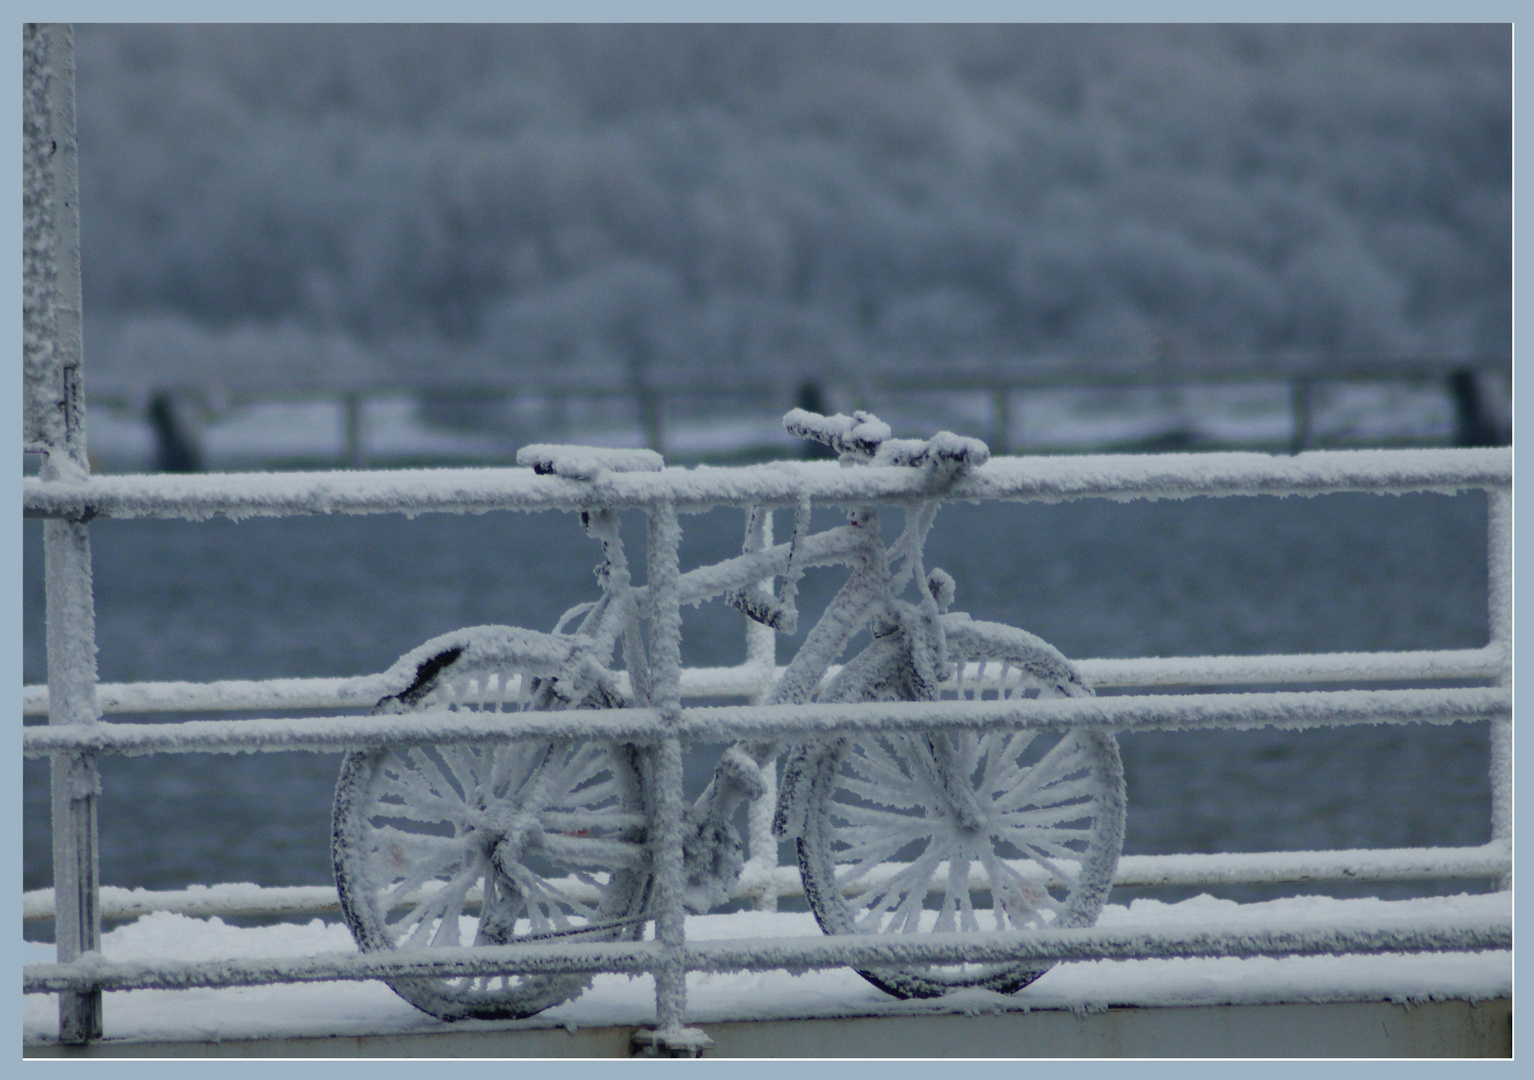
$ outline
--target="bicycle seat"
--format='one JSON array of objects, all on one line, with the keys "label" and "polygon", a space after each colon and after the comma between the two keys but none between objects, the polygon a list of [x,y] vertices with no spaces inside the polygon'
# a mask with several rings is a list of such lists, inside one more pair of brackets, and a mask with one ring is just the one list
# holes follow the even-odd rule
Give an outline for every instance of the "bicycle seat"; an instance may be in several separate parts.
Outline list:
[{"label": "bicycle seat", "polygon": [[663,458],[659,453],[646,449],[631,449],[554,444],[534,444],[520,448],[515,459],[519,465],[530,466],[540,475],[556,475],[566,479],[591,480],[601,471],[618,473],[637,472],[660,472],[663,467]]}]

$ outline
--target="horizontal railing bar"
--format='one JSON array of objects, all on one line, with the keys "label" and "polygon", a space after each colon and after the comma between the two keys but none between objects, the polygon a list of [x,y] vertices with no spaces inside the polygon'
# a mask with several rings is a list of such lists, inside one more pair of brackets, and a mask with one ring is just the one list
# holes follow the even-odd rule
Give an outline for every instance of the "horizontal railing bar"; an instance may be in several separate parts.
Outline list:
[{"label": "horizontal railing bar", "polygon": [[[687,969],[716,972],[955,962],[988,963],[1357,954],[1392,952],[1454,952],[1510,949],[1512,939],[1511,916],[1499,915],[1455,920],[1395,918],[1338,922],[1322,927],[1307,923],[1168,930],[1164,928],[1063,929],[979,934],[947,933],[696,941],[685,946],[684,962]],[[565,943],[258,959],[112,962],[94,954],[70,964],[33,964],[23,966],[23,993],[91,990],[174,989],[428,976],[453,977],[549,972],[647,972],[668,961],[654,942],[630,943]]]},{"label": "horizontal railing bar", "polygon": [[[1500,675],[1506,658],[1503,649],[1488,646],[1479,649],[1389,652],[1113,659],[1083,659],[1075,662],[1089,684],[1099,688],[1307,683],[1338,681],[1381,681],[1493,679]],[[357,708],[369,705],[387,691],[355,677],[191,682],[101,683],[96,690],[101,713],[207,712],[315,708]],[[681,694],[683,698],[745,696],[759,692],[766,681],[759,666],[747,664],[732,667],[688,668],[682,670]],[[46,715],[49,706],[47,685],[24,686],[21,707],[25,716]],[[619,673],[620,689],[627,693],[627,673]],[[832,666],[825,677],[832,678],[839,668]]]},{"label": "horizontal railing bar", "polygon": [[120,476],[95,476],[81,482],[23,480],[23,510],[27,518],[162,517],[193,519],[332,513],[394,513],[577,510],[590,507],[643,508],[673,501],[681,510],[696,511],[716,506],[792,506],[804,495],[823,504],[913,501],[939,493],[951,500],[1059,501],[1088,497],[1120,499],[1247,495],[1311,495],[1348,491],[1388,494],[1510,487],[1512,454],[1507,448],[1319,451],[1290,456],[1238,453],[997,458],[941,489],[921,470],[887,467],[844,469],[831,462],[785,462],[725,469],[669,469],[659,473],[603,473],[586,482],[510,468]]},{"label": "horizontal railing bar", "polygon": [[1204,686],[1365,681],[1468,680],[1498,678],[1507,660],[1503,648],[1488,646],[1477,649],[1352,653],[1243,655],[1113,659],[1083,659],[1074,662],[1089,685],[1098,688],[1182,686]]},{"label": "horizontal railing bar", "polygon": [[1511,949],[1512,934],[1510,915],[1460,921],[1434,920],[1342,924],[1248,927],[1197,930],[1067,929],[987,934],[865,935],[829,936],[816,939],[746,939],[692,942],[687,948],[688,969],[718,972],[946,962],[997,963],[1024,961],[1130,960],[1211,957],[1264,957],[1402,952],[1454,952]]},{"label": "horizontal railing bar", "polygon": [[1446,879],[1490,879],[1508,873],[1511,867],[1511,846],[1502,840],[1477,847],[1384,849],[1353,849],[1329,851],[1148,855],[1121,857],[1114,881],[1115,887],[1199,886],[1298,883],[1333,881],[1400,881]]},{"label": "horizontal railing bar", "polygon": [[872,730],[884,732],[998,728],[1041,729],[1092,727],[1122,731],[1273,727],[1290,729],[1370,723],[1456,723],[1511,715],[1511,690],[1503,686],[1444,689],[1362,690],[1176,695],[1126,695],[1093,698],[694,707],[669,722],[655,708],[502,713],[429,710],[409,714],[240,720],[202,720],[155,724],[111,723],[27,727],[21,732],[26,756],[65,752],[129,754],[204,752],[221,753],[303,751],[328,752],[413,742],[494,742],[509,738],[647,742],[672,733],[690,743],[828,735]]},{"label": "horizontal railing bar", "polygon": [[[1115,887],[1195,886],[1336,881],[1388,881],[1497,878],[1511,871],[1510,845],[1503,840],[1476,847],[1336,850],[1320,851],[1121,856],[1113,881]],[[100,908],[103,919],[125,920],[157,911],[194,916],[277,916],[333,913],[341,909],[337,892],[333,886],[264,886],[232,883],[163,891],[102,886]],[[758,878],[743,876],[733,887],[731,900],[742,900],[768,893],[778,897],[803,896],[802,881],[795,867],[778,866]],[[47,888],[23,893],[23,922],[49,921],[54,917],[54,891]],[[599,891],[573,877],[553,882],[560,892],[584,903],[599,900]],[[905,864],[887,864],[848,884],[848,891],[861,890],[899,872]],[[1020,860],[1007,863],[1022,877],[1045,884],[1059,884],[1035,863]],[[970,890],[985,891],[990,881],[983,866],[973,865],[970,874]],[[946,891],[947,871],[941,866],[928,883],[933,893]],[[400,899],[398,907],[414,906],[420,895],[411,893]],[[479,902],[472,889],[467,901]]]},{"label": "horizontal railing bar", "polygon": [[[380,676],[367,677],[175,682],[102,683],[97,686],[98,707],[102,713],[133,713],[248,711],[271,709],[329,708],[368,709],[390,691]],[[682,673],[681,696],[685,698],[748,696],[759,693],[769,681],[762,666],[745,664],[731,667],[686,668]],[[47,715],[48,708],[48,686],[40,684],[23,687],[23,716]],[[618,688],[626,696],[630,693],[627,673],[618,671]]]}]

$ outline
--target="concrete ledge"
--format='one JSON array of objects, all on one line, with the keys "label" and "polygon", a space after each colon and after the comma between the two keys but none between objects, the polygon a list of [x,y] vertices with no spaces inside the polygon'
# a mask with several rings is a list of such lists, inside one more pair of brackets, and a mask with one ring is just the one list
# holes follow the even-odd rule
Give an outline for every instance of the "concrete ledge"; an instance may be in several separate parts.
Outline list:
[{"label": "concrete ledge", "polygon": [[[1411,1005],[1388,1002],[1362,1002],[1119,1008],[1093,1012],[1047,1009],[975,1016],[951,1015],[877,1016],[703,1024],[715,1045],[708,1057],[1024,1058],[1039,1057],[1511,1057],[1511,998],[1475,1002],[1452,1000]],[[628,1057],[634,1026],[580,1028],[511,1028],[352,1036],[213,1041],[105,1040],[80,1049],[39,1042],[24,1045],[24,1057],[160,1058],[176,1057],[539,1058]]]}]

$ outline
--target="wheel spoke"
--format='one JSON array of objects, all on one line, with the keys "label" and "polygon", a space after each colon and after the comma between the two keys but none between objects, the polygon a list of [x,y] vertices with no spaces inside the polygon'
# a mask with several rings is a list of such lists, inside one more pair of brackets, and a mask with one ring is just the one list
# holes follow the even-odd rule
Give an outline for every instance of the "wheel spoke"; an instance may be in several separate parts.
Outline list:
[{"label": "wheel spoke", "polygon": [[[872,740],[849,746],[842,756],[843,766],[871,783],[898,786],[908,786],[916,782],[899,765],[888,751],[877,741]],[[861,748],[862,754],[855,753]]]},{"label": "wheel spoke", "polygon": [[555,771],[551,781],[551,790],[572,795],[606,769],[606,756],[599,746],[584,744],[573,752],[567,747],[556,746],[550,756],[551,764]]},{"label": "wheel spoke", "polygon": [[[431,943],[427,941],[418,940],[418,936],[431,921],[442,917],[449,908],[461,905],[468,890],[482,875],[485,867],[481,864],[472,864],[452,877],[445,886],[426,897],[407,913],[405,917],[394,923],[395,930],[401,932],[395,943],[397,948],[419,948]],[[407,933],[403,932],[405,927],[412,927]]]},{"label": "wheel spoke", "polygon": [[1030,809],[1047,810],[1090,799],[1098,793],[1099,786],[1090,773],[1084,776],[1063,777],[1053,782],[1036,784],[1031,791],[1015,790],[996,800],[996,809],[1002,813],[1025,812]]},{"label": "wheel spoke", "polygon": [[[926,887],[943,859],[942,852],[929,849],[921,857],[883,883],[875,886],[857,898],[857,904],[867,909],[858,922],[866,926],[871,922],[876,930],[878,919],[894,905],[896,921],[904,919],[900,913],[908,908],[911,897],[915,897],[918,914],[926,893]],[[893,932],[898,922],[893,922],[884,931]],[[864,903],[867,897],[877,897],[877,903]]]},{"label": "wheel spoke", "polygon": [[402,876],[410,880],[420,878],[417,884],[461,862],[468,849],[461,838],[439,836],[402,831],[391,826],[378,826],[369,853],[375,870],[383,875],[383,880],[392,880]]},{"label": "wheel spoke", "polygon": [[423,787],[427,792],[450,802],[464,803],[464,793],[458,788],[451,784],[420,746],[410,746],[387,763],[384,771],[386,776],[392,776],[402,785]]},{"label": "wheel spoke", "polygon": [[1020,875],[1002,860],[991,854],[981,859],[990,879],[994,909],[1001,911],[1016,928],[1023,929],[1031,919],[1041,926],[1046,922],[1045,913],[1059,914],[1060,906],[1042,885],[1028,880]]},{"label": "wheel spoke", "polygon": [[[903,810],[921,810],[930,804],[931,796],[912,785],[897,787],[893,785],[883,786],[843,775],[837,778],[836,783],[838,788],[875,805],[864,809],[886,809],[892,812]],[[849,804],[841,803],[838,809],[844,809]]]},{"label": "wheel spoke", "polygon": [[1090,828],[1090,823],[1095,820],[1095,804],[1088,800],[1081,800],[1069,804],[1038,809],[1012,810],[997,814],[996,820],[1013,827],[1024,828],[1060,829],[1066,832],[1084,831]]},{"label": "wheel spoke", "polygon": [[[1051,748],[1037,763],[1025,770],[1022,782],[1002,800],[1008,806],[1019,805],[1036,791],[1060,782],[1088,766],[1082,746],[1074,737],[1068,735]],[[1079,763],[1073,762],[1078,756],[1084,759]]]},{"label": "wheel spoke", "polygon": [[463,790],[465,801],[477,805],[483,805],[488,794],[482,786],[478,761],[473,748],[451,745],[438,748],[444,761]]},{"label": "wheel spoke", "polygon": [[[1040,847],[1033,844],[1019,844],[1025,855],[1051,873],[1054,877],[1070,886],[1079,880],[1079,874],[1068,874],[1050,855],[1045,853]],[[1070,862],[1080,857],[1079,853],[1063,851],[1057,856]]]},{"label": "wheel spoke", "polygon": [[839,867],[837,873],[837,881],[840,886],[856,880],[891,857],[917,837],[913,835],[888,837],[881,843],[870,842],[837,854],[839,858],[857,853],[857,861],[846,867],[845,872]]},{"label": "wheel spoke", "polygon": [[518,782],[517,774],[523,764],[525,755],[521,753],[521,744],[514,743],[494,746],[491,771],[490,790],[495,798],[501,799],[506,798],[515,790]]},{"label": "wheel spoke", "polygon": [[939,866],[944,861],[942,852],[929,850],[920,862],[922,869],[920,873],[912,875],[915,880],[914,886],[908,890],[898,906],[892,914],[891,922],[886,928],[886,932],[914,933],[920,931],[920,919],[927,893],[927,887]]},{"label": "wheel spoke", "polygon": [[963,907],[968,908],[968,872],[969,860],[961,849],[955,849],[948,860],[948,870],[944,885],[944,892],[934,929],[937,932],[950,932],[956,929],[955,921],[960,909],[960,894],[964,899]]},{"label": "wheel spoke", "polygon": [[984,794],[999,790],[1011,791],[1016,782],[1009,782],[1010,777],[1021,775],[1023,770],[1018,764],[1018,759],[1032,743],[1037,732],[1025,730],[1010,733],[1001,741],[1001,745],[988,756],[983,776],[978,789]]},{"label": "wheel spoke", "polygon": [[[481,816],[478,811],[464,804],[461,800],[442,797],[420,784],[409,784],[385,777],[379,786],[379,799],[375,813],[379,816],[409,819],[427,824],[449,823],[467,825],[476,823]],[[398,802],[383,802],[385,795],[394,798]]]},{"label": "wheel spoke", "polygon": [[960,931],[976,931],[980,929],[973,905],[969,887],[970,859],[967,853],[962,853],[949,863],[948,891],[956,897],[959,908]]}]

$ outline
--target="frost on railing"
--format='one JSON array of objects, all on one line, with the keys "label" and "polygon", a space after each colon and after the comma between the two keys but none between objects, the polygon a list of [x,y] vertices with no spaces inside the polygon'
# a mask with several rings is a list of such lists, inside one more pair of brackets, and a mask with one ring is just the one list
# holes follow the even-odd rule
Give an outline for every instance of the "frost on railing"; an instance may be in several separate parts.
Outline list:
[{"label": "frost on railing", "polygon": [[[835,689],[853,678],[812,648],[785,669],[773,663],[770,630],[748,629],[748,660],[735,668],[681,670],[675,650],[651,649],[645,665],[604,675],[592,708],[501,714],[434,707],[396,714],[325,716],[315,710],[364,711],[382,697],[404,698],[439,656],[512,650],[535,666],[561,663],[576,631],[511,640],[500,627],[456,632],[409,654],[396,672],[357,679],[103,685],[98,692],[104,712],[297,711],[297,717],[27,728],[22,737],[26,754],[81,755],[362,749],[410,743],[487,746],[528,739],[655,747],[659,847],[673,859],[657,876],[657,937],[648,941],[549,941],[482,948],[211,964],[112,964],[97,959],[28,968],[27,991],[244,984],[253,982],[530,973],[629,971],[655,974],[659,1025],[676,1035],[685,1017],[685,971],[791,967],[1037,962],[1089,958],[1506,948],[1511,932],[1499,915],[1477,923],[1141,933],[1051,927],[1022,935],[999,931],[724,943],[686,941],[681,915],[697,894],[768,908],[805,888],[794,868],[780,866],[763,815],[752,810],[752,859],[715,883],[684,880],[679,856],[705,821],[679,802],[682,745],[727,742],[764,747],[806,736],[831,742],[869,732],[1120,731],[1491,721],[1498,732],[1509,726],[1506,560],[1497,556],[1511,466],[1505,450],[1312,454],[1286,459],[1241,454],[989,462],[964,439],[903,446],[865,419],[820,432],[845,456],[873,462],[855,469],[806,462],[734,469],[661,470],[640,454],[530,447],[529,469],[330,475],[120,478],[27,482],[23,502],[29,516],[236,517],[270,514],[641,508],[650,514],[652,584],[621,595],[655,627],[673,626],[679,605],[736,590],[740,608],[762,623],[787,623],[794,591],[743,593],[734,582],[793,578],[798,569],[850,558],[859,525],[808,534],[809,501],[850,506],[879,501],[918,506],[940,490],[944,499],[1181,498],[1204,495],[1493,490],[1492,639],[1484,649],[1306,656],[1200,657],[1077,661],[1078,678],[1097,687],[1219,687],[1456,680],[1498,685],[1447,688],[1036,698],[1006,695],[1024,667],[963,662],[932,693],[981,692],[998,700],[839,702]],[[1494,831],[1489,844],[1468,848],[1123,857],[1110,874],[1119,887],[1508,877],[1511,859],[1506,833]],[[335,890],[217,886],[167,895],[103,888],[99,911],[110,919],[158,910],[198,913],[325,913],[342,905]],[[926,868],[921,889],[940,900],[992,890],[995,873],[1036,898],[1082,874],[1081,864],[1060,855],[1045,861],[941,862]],[[747,542],[736,558],[683,573],[677,563],[679,512],[723,505],[748,512]],[[931,517],[914,514],[916,532],[890,547],[902,582],[923,581],[931,604],[946,603],[941,580],[920,564],[920,540]],[[522,700],[533,675],[467,671],[470,696]],[[843,895],[877,895],[909,873],[909,866],[870,858],[856,881],[837,885]],[[603,893],[587,875],[547,883],[574,904],[597,905]],[[771,506],[796,511],[793,538],[776,544],[758,514]],[[433,886],[395,894],[390,905],[432,911]],[[602,518],[592,513],[587,528],[605,540],[611,574],[626,573]],[[26,919],[54,914],[51,889],[24,897]],[[24,690],[24,712],[35,716],[51,704],[46,687]],[[752,705],[683,707],[684,700],[746,698]],[[764,768],[743,790],[770,791],[774,772]],[[477,885],[452,902],[481,906],[486,898]],[[1492,769],[1510,773],[1511,757],[1493,755]],[[1497,775],[1493,791],[1510,791],[1508,776]],[[571,619],[599,619],[584,608]]]},{"label": "frost on railing", "polygon": [[[908,997],[969,985],[1014,991],[1060,960],[1508,949],[1511,920],[1493,904],[1457,919],[1199,928],[1088,928],[1109,886],[1493,876],[1507,889],[1511,858],[1511,458],[1504,449],[992,459],[985,443],[951,434],[900,440],[874,416],[787,415],[790,432],[828,444],[841,461],[669,471],[652,451],[527,446],[513,469],[179,476],[91,476],[85,442],[72,33],[67,26],[23,27],[23,449],[45,455],[38,477],[23,480],[23,515],[44,520],[49,686],[24,688],[23,711],[50,721],[23,731],[23,753],[50,756],[55,888],[25,895],[24,919],[55,919],[58,963],[25,967],[23,991],[60,993],[60,1041],[80,1043],[102,1035],[101,990],[381,978],[436,1016],[524,1015],[578,991],[589,971],[651,973],[659,1028],[637,1042],[681,1053],[707,1041],[685,1028],[687,972],[855,966],[874,984]],[[953,581],[922,565],[922,544],[939,501],[1441,492],[1490,491],[1489,641],[1485,649],[1386,654],[1067,661],[1031,635],[949,614]],[[97,685],[88,523],[99,517],[208,519],[309,514],[480,512],[574,510],[604,547],[603,600],[573,611],[556,634],[478,627],[427,643],[387,673],[359,678]],[[1119,857],[1125,801],[1113,732],[1491,720],[1492,839],[1478,848]],[[167,895],[100,887],[95,867],[100,754],[289,752],[347,750],[341,790],[358,805],[386,791],[391,813],[452,828],[414,833],[336,809],[337,889],[219,885]],[[100,955],[100,921],[148,912],[313,913],[340,907],[365,954],[232,961],[111,963]],[[911,864],[895,861],[913,815],[895,822],[869,799],[839,805],[841,856],[856,855],[851,875],[833,867],[829,789],[872,790],[881,768],[903,799],[941,798],[971,835],[989,836],[987,820],[1029,837],[1014,860],[965,841],[933,845]],[[766,909],[798,891],[833,937],[689,943],[684,911],[746,899]],[[745,664],[684,672],[680,663],[680,607],[721,596],[750,617]],[[794,631],[798,575],[808,566],[845,565],[849,584],[788,666],[775,665],[772,631]],[[682,515],[724,505],[746,513],[741,555],[684,573],[678,563]],[[520,780],[551,789],[554,774],[613,830],[599,837],[563,808],[544,823],[466,795]],[[1481,687],[1091,697],[1092,687],[1211,687],[1441,679],[1493,682]],[[101,723],[102,712],[339,711],[369,713],[143,724]],[[702,800],[683,804],[681,762],[685,744],[732,742]],[[649,585],[631,588],[614,511],[646,513]],[[433,882],[433,857],[458,842],[501,876]],[[784,761],[780,829],[797,837],[803,876],[778,864],[771,812],[779,757]],[[414,865],[384,894],[353,845]],[[902,732],[926,773],[889,771],[878,747]],[[905,507],[908,531],[885,548],[875,504]],[[811,535],[810,507],[851,508],[848,525]],[[570,872],[539,879],[520,852],[529,843]],[[420,952],[384,932],[401,909],[409,934],[444,946]],[[866,622],[874,641],[840,668],[831,664]],[[1025,778],[1014,759],[1033,738],[1051,746]],[[749,798],[751,861],[734,832],[734,808]],[[459,948],[459,917],[477,909],[479,948]],[[794,512],[792,537],[773,543],[771,511]],[[751,704],[684,708],[684,699],[741,697]],[[994,894],[984,933],[970,894]],[[518,899],[536,930],[516,940]],[[358,932],[364,908],[383,930],[371,939]],[[569,927],[552,896],[586,920]],[[515,654],[520,670],[495,669],[496,657]],[[433,678],[459,662],[457,682]]]},{"label": "frost on railing", "polygon": [[[1389,882],[1464,879],[1499,879],[1511,870],[1511,845],[1503,839],[1477,847],[1384,849],[1135,856],[1121,856],[1112,882],[1116,888],[1190,887],[1349,881]],[[125,920],[160,911],[196,916],[314,915],[339,911],[341,902],[332,886],[263,887],[247,882],[162,891],[103,886],[100,906],[103,919]],[[757,878],[743,873],[728,899],[738,901],[802,897],[802,880],[795,867],[775,866]],[[49,921],[56,914],[52,888],[23,893],[23,921]],[[598,891],[577,878],[557,881],[560,890],[586,903],[597,899]],[[1019,876],[1045,884],[1057,884],[1033,863],[1015,862],[1010,869]],[[970,867],[967,888],[978,893],[989,888],[989,876],[983,865]],[[878,866],[865,880],[877,883],[897,874],[905,864],[889,863]],[[939,866],[929,885],[932,893],[945,891],[949,871],[946,864]],[[398,897],[399,906],[415,906],[427,890]],[[483,893],[471,889],[466,900],[478,904]]]},{"label": "frost on railing", "polygon": [[[1497,911],[1472,918],[1375,918],[1319,927],[1313,924],[1218,927],[1178,931],[1164,928],[1052,929],[994,934],[935,933],[918,936],[862,935],[809,938],[775,938],[693,942],[683,947],[686,970],[716,972],[784,969],[800,972],[820,968],[954,962],[981,964],[1022,960],[1044,964],[1076,960],[1126,960],[1213,957],[1267,957],[1414,952],[1460,952],[1510,949],[1512,940],[1511,915]],[[654,973],[666,963],[665,950],[655,941],[624,943],[575,943],[441,948],[424,957],[421,953],[355,954],[340,953],[302,957],[192,962],[164,961],[111,962],[95,955],[72,964],[26,965],[22,988],[28,993],[91,989],[181,989],[409,977],[492,977],[509,973]]]}]

